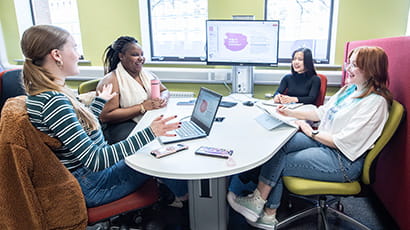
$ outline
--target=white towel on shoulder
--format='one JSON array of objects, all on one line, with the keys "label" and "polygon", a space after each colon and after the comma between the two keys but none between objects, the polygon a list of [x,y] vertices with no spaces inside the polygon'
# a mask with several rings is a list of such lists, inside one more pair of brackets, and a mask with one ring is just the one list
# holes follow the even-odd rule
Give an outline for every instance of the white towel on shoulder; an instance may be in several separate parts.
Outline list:
[{"label": "white towel on shoulder", "polygon": [[[151,79],[158,79],[155,75],[149,72],[142,70],[139,76],[144,86],[143,88],[125,69],[120,62],[117,66],[115,72],[117,79],[119,87],[120,101],[120,107],[124,108],[140,104],[146,99],[150,98],[151,92]],[[141,119],[142,115],[139,115],[135,117],[134,116],[133,121],[137,122]]]}]

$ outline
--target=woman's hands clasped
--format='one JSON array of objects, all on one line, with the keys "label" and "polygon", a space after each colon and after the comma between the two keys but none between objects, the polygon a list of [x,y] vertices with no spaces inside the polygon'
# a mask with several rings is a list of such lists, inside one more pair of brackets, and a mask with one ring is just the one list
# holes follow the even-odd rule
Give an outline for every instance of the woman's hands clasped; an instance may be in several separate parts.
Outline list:
[{"label": "woman's hands clasped", "polygon": [[146,100],[142,103],[144,107],[146,110],[150,110],[159,109],[165,106],[166,106],[167,101],[161,98],[157,98],[153,99],[148,99]]},{"label": "woman's hands clasped", "polygon": [[165,118],[161,115],[153,120],[150,127],[156,136],[175,136],[175,134],[169,134],[168,132],[176,129],[179,128],[181,123],[179,122],[177,122],[167,123],[171,120],[177,117],[178,116],[173,116]]},{"label": "woman's hands clasped", "polygon": [[288,104],[292,103],[296,103],[298,102],[298,98],[297,97],[293,97],[282,94],[277,94],[273,99],[275,103]]}]

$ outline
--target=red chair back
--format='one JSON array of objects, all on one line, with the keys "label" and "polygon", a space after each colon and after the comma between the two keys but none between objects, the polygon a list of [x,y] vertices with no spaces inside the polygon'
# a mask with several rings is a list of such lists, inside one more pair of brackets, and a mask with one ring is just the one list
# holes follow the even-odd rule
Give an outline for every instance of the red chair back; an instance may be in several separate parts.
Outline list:
[{"label": "red chair back", "polygon": [[136,191],[120,199],[107,204],[92,208],[88,208],[88,223],[91,224],[107,219],[111,217],[120,215],[120,214],[139,209],[147,207],[157,202],[159,198],[159,191],[155,179],[150,179],[144,184]]},{"label": "red chair back", "polygon": [[315,103],[317,105],[315,106],[320,106],[324,104],[325,96],[326,96],[327,86],[327,77],[325,75],[321,74],[318,74],[316,75],[320,77],[321,83],[320,90]]}]

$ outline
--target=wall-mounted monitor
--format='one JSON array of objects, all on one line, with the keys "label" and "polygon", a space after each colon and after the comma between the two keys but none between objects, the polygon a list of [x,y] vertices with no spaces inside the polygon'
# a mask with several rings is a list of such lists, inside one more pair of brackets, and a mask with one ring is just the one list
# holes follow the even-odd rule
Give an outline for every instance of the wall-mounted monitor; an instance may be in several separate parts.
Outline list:
[{"label": "wall-mounted monitor", "polygon": [[233,65],[256,66],[277,66],[278,62],[279,28],[279,20],[206,20],[206,26],[207,44],[206,48],[207,62],[208,65]]}]

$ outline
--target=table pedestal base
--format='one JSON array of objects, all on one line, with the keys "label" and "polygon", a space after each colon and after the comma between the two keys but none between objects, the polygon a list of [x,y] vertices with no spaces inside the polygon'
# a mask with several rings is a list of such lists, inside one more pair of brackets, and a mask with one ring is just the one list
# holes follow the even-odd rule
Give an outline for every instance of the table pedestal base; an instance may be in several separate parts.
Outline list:
[{"label": "table pedestal base", "polygon": [[189,198],[190,226],[192,230],[207,230],[211,229],[216,230],[227,230],[227,220],[228,212],[226,199],[227,187],[227,177],[220,177],[222,178],[207,179],[195,180],[191,180],[188,182]]}]

